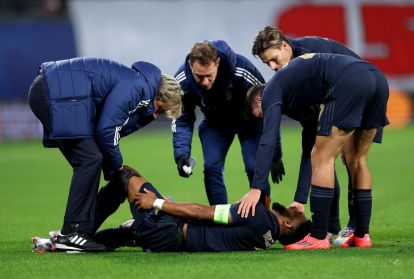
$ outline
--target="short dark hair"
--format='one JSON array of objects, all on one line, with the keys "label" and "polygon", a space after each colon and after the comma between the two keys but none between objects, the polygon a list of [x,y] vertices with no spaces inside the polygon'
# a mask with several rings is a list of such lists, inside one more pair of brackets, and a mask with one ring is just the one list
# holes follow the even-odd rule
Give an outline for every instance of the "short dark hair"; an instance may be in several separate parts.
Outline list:
[{"label": "short dark hair", "polygon": [[282,41],[288,41],[283,33],[279,28],[270,26],[267,26],[263,28],[265,29],[260,30],[256,36],[256,37],[253,44],[252,51],[253,56],[257,56],[261,53],[267,49],[271,47],[279,49],[281,48]]},{"label": "short dark hair", "polygon": [[265,86],[265,84],[258,84],[249,88],[249,89],[246,94],[245,105],[245,109],[248,114],[251,114],[252,109],[252,105],[255,103],[256,97],[261,96],[264,90]]},{"label": "short dark hair", "polygon": [[312,224],[311,220],[307,220],[307,221],[301,224],[295,229],[286,234],[280,235],[278,241],[283,245],[287,245],[295,243],[301,240],[307,235],[311,232]]},{"label": "short dark hair", "polygon": [[190,65],[197,61],[202,65],[205,66],[209,65],[211,62],[216,63],[218,59],[217,49],[216,48],[211,42],[207,41],[202,41],[204,42],[199,42],[194,45],[189,54]]},{"label": "short dark hair", "polygon": [[[310,233],[312,227],[312,223],[309,219],[307,221],[301,224],[296,228],[285,234],[279,236],[278,241],[283,245],[288,245],[294,243],[295,243],[303,239],[306,235]],[[287,211],[286,207],[278,203],[273,203],[272,205],[272,209],[280,213],[280,214],[289,218],[292,218],[291,214]]]}]

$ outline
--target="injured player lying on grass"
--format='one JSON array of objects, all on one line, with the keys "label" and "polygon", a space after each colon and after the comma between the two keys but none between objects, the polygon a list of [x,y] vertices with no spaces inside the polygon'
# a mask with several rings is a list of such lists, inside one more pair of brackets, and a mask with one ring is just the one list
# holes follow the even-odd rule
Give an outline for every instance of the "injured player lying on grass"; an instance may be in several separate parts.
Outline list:
[{"label": "injured player lying on grass", "polygon": [[105,245],[109,251],[124,246],[140,246],[146,252],[177,252],[222,251],[244,251],[263,250],[272,246],[276,240],[285,245],[296,242],[309,233],[312,224],[303,213],[294,208],[287,208],[277,203],[273,204],[272,210],[268,210],[261,203],[257,204],[255,215],[244,218],[237,214],[239,203],[213,206],[206,206],[194,203],[178,203],[165,198],[157,191],[153,185],[140,176],[132,176],[129,181],[128,188],[128,198],[133,219],[115,228],[105,229],[97,232],[93,240]]},{"label": "injured player lying on grass", "polygon": [[110,249],[114,249],[129,244],[132,240],[146,252],[181,251],[195,252],[200,251],[233,251],[267,249],[277,240],[285,245],[292,243],[297,239],[309,232],[311,224],[303,214],[294,208],[286,208],[278,204],[274,205],[271,211],[267,210],[261,203],[257,205],[255,217],[250,215],[246,218],[242,218],[237,214],[238,204],[229,205],[206,206],[193,203],[178,203],[167,200],[148,182],[142,177],[133,176],[129,181],[128,190],[128,199],[134,221],[116,228],[99,231],[95,236],[95,240],[105,245]]}]

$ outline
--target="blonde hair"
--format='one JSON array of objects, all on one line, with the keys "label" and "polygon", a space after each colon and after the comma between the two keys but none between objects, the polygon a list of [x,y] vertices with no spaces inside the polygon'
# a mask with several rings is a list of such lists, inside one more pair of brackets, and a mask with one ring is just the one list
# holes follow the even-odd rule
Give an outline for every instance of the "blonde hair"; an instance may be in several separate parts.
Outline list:
[{"label": "blonde hair", "polygon": [[156,99],[166,104],[167,108],[165,112],[168,118],[175,119],[179,118],[182,113],[182,99],[183,93],[181,89],[180,85],[173,77],[166,74],[162,74],[162,77],[159,89],[157,94]]}]

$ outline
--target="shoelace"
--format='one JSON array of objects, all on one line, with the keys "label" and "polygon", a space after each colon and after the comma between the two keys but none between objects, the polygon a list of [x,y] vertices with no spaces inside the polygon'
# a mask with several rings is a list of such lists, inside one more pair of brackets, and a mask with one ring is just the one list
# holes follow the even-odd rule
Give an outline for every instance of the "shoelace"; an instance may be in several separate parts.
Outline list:
[{"label": "shoelace", "polygon": [[344,229],[339,232],[339,236],[342,237],[348,237],[349,234],[351,230],[347,227],[344,228]]}]

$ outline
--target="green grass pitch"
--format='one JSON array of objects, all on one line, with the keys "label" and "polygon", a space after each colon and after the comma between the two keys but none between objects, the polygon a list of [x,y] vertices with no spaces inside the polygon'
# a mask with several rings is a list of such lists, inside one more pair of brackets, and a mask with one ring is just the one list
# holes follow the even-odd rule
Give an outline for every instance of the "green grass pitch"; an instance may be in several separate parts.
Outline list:
[{"label": "green grass pitch", "polygon": [[[31,252],[31,236],[46,236],[49,230],[59,229],[62,223],[71,173],[71,169],[57,149],[43,149],[39,141],[0,143],[0,278],[240,278],[414,278],[414,162],[414,126],[402,129],[385,129],[383,145],[372,145],[369,161],[373,177],[373,212],[370,232],[375,247],[369,250],[333,248],[327,251],[284,251],[279,244],[266,251],[221,253],[170,253],[150,254],[144,253],[138,248],[124,248],[111,253],[99,254],[72,254],[58,253],[38,254]],[[171,137],[169,131],[143,130],[121,141],[121,149],[124,155],[124,162],[136,168],[164,194],[169,195],[180,201],[191,201],[207,204],[203,183],[201,149],[198,137],[194,137],[193,154],[199,161],[190,179],[179,178],[173,161]],[[281,184],[272,185],[272,201],[278,201],[286,205],[290,203],[294,193],[300,157],[300,129],[293,127],[285,127],[282,136],[286,176]],[[247,178],[244,171],[237,137],[229,152],[225,168],[225,177],[230,201],[237,201],[248,189]],[[347,193],[347,181],[344,168],[338,159],[337,170],[342,188],[341,207],[341,224],[345,225],[347,221],[346,199]],[[115,226],[130,218],[126,202],[116,213],[107,220],[103,227]]]}]

